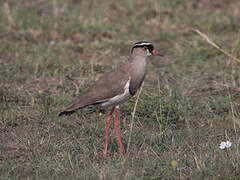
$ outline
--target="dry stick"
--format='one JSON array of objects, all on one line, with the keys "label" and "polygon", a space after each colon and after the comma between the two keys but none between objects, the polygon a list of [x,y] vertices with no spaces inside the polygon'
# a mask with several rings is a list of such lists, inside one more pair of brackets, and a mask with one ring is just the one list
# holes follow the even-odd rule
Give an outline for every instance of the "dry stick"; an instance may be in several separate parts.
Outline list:
[{"label": "dry stick", "polygon": [[[228,56],[232,59],[238,62],[240,62],[240,59],[237,58],[233,56],[233,55],[221,48],[208,38],[208,36],[201,32],[197,29],[193,28],[191,28],[191,30],[197,33],[202,37],[211,45],[223,53]],[[237,123],[237,124],[240,128],[240,122],[237,120],[236,119],[234,115],[233,105],[231,101],[230,101],[231,109],[232,109],[232,113],[234,124],[234,128],[236,132],[235,123]],[[230,93],[229,96],[230,99],[231,100]]]},{"label": "dry stick", "polygon": [[236,123],[239,127],[240,129],[240,123],[239,119],[236,118],[234,114],[234,106],[232,100],[232,98],[229,91],[229,87],[228,89],[228,93],[231,109],[231,111],[233,123],[235,134],[237,134],[236,125]]},{"label": "dry stick", "polygon": [[14,26],[14,22],[12,17],[11,14],[10,9],[8,3],[5,2],[4,5],[4,13],[6,14],[8,22],[10,26]]},{"label": "dry stick", "polygon": [[138,94],[137,95],[136,101],[134,107],[131,120],[130,131],[128,142],[127,152],[126,150],[127,154],[128,157],[129,151],[129,147],[131,142],[131,138],[133,126],[134,119],[137,105],[138,103],[139,97],[141,93],[143,87],[143,83],[140,89]]},{"label": "dry stick", "polygon": [[237,58],[232,55],[232,54],[221,48],[211,40],[209,38],[207,35],[201,32],[197,29],[193,28],[190,28],[191,30],[197,33],[205,40],[211,45],[220,51],[224,54],[231,58],[232,59],[240,63],[240,59]]},{"label": "dry stick", "polygon": [[134,119],[137,106],[140,94],[141,94],[142,89],[144,85],[144,81],[142,85],[140,88],[139,92],[138,92],[136,100],[132,114],[131,122],[130,127],[130,132],[129,136],[127,149],[126,153],[127,154],[125,159],[124,157],[124,159],[122,165],[122,169],[121,174],[123,174],[124,168],[124,166],[127,161],[129,154],[129,149],[131,141],[132,132]]}]

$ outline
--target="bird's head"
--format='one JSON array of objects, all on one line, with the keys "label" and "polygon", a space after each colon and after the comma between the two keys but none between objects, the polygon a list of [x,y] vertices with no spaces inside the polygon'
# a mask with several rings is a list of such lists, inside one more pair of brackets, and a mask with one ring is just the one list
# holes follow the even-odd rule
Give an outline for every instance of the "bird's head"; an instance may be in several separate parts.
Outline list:
[{"label": "bird's head", "polygon": [[133,47],[132,46],[131,54],[138,56],[143,56],[145,57],[153,55],[158,56],[162,56],[164,55],[160,54],[155,50],[153,45],[152,44],[152,43],[144,41],[140,42],[135,43]]}]

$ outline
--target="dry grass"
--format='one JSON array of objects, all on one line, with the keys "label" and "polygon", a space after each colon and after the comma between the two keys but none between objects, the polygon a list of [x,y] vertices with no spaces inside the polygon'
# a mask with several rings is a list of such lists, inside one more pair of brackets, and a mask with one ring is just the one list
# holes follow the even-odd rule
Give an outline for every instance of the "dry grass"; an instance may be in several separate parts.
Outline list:
[{"label": "dry grass", "polygon": [[[151,0],[147,2],[142,0],[120,1],[107,0],[97,1],[74,1],[54,0],[50,1],[40,0],[33,1],[19,0],[11,0],[6,2],[0,2],[0,150],[0,179],[236,179],[240,178],[239,134],[240,122],[239,59],[240,55],[239,20],[240,4],[237,0],[199,1],[159,1]],[[131,46],[135,41],[151,40],[157,50],[166,55],[163,59],[151,58],[148,63],[148,73],[140,96],[131,100],[120,107],[120,131],[125,152],[124,159],[119,154],[115,131],[110,131],[107,160],[103,156],[106,111],[98,108],[82,110],[71,116],[59,118],[56,114],[96,79],[122,62],[127,60]],[[232,147],[224,150],[219,149],[220,142],[228,140],[232,142]],[[191,26],[195,32],[189,30]]]},{"label": "dry grass", "polygon": [[212,46],[219,50],[220,51],[224,54],[228,56],[232,59],[238,62],[240,62],[240,59],[237,58],[232,55],[232,54],[221,48],[211,40],[209,38],[207,35],[201,32],[197,29],[192,28],[191,30],[197,33],[208,43]]}]

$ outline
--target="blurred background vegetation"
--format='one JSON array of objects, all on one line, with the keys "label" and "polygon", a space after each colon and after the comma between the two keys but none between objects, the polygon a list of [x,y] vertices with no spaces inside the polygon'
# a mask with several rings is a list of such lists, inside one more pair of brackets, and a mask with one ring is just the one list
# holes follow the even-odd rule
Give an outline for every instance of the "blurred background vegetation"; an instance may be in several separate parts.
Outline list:
[{"label": "blurred background vegetation", "polygon": [[[109,0],[91,0],[87,1],[67,0],[9,0],[0,2],[0,179],[7,179],[240,179],[239,131],[240,125],[239,115],[240,97],[239,62],[233,60],[209,44],[190,28],[196,28],[205,34],[220,47],[236,57],[240,57],[240,0],[220,0],[216,1],[202,0],[123,0],[119,1]],[[148,73],[137,105],[128,156],[120,157],[116,135],[111,123],[110,137],[107,159],[103,158],[106,110],[98,108],[82,110],[73,115],[60,118],[56,114],[95,80],[121,63],[127,60],[133,43],[143,40],[151,41],[157,50],[164,54],[165,58],[151,57],[148,62]],[[120,129],[124,148],[126,153],[130,131],[131,117],[136,98],[132,99],[120,107]],[[228,140],[232,143],[232,147],[223,150],[219,149],[219,143]]]}]

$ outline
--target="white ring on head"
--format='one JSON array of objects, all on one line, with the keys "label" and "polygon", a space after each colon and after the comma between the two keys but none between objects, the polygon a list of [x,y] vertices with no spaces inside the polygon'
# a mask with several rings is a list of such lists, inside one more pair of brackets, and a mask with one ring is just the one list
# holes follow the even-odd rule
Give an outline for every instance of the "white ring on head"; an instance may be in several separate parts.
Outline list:
[{"label": "white ring on head", "polygon": [[152,43],[144,42],[140,43],[136,43],[135,46],[142,46],[147,45],[145,46],[149,45],[152,45]]}]

